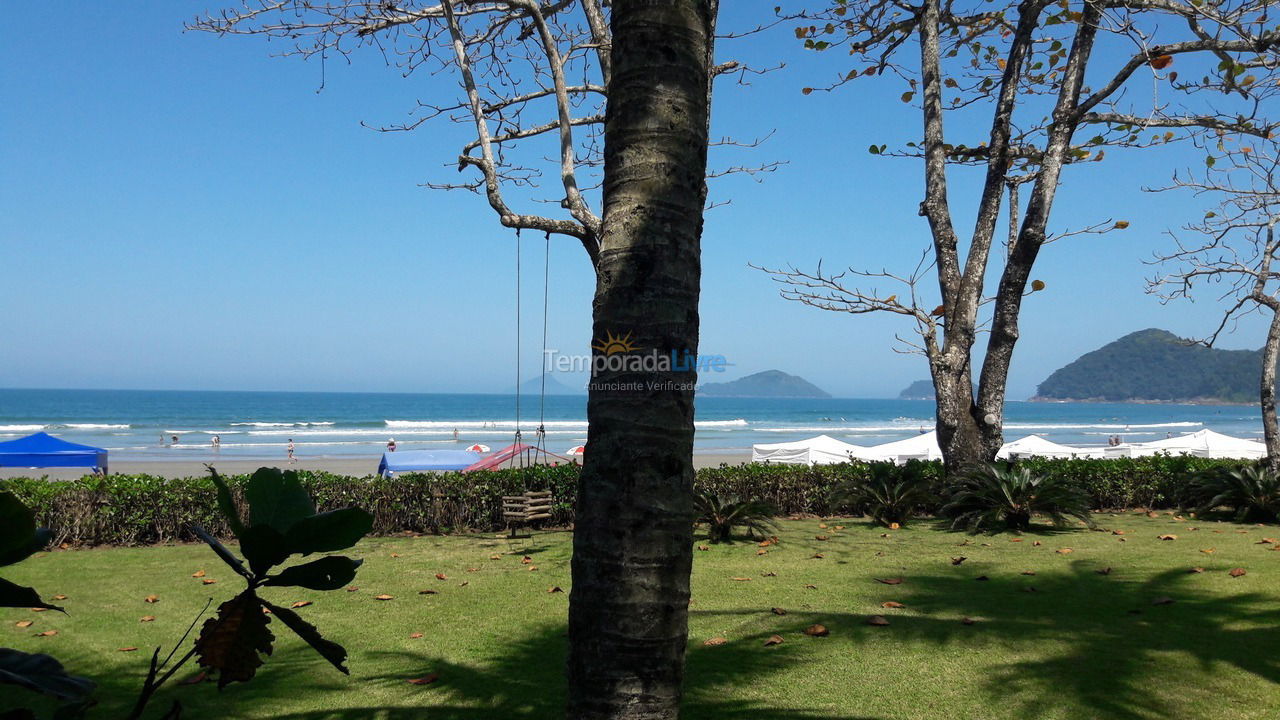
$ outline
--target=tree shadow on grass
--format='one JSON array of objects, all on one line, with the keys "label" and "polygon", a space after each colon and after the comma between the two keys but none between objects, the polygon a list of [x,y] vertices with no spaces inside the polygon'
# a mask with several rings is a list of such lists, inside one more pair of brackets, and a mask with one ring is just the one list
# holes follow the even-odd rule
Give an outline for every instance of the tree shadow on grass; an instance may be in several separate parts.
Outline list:
[{"label": "tree shadow on grass", "polygon": [[[949,646],[991,643],[1012,655],[1033,656],[996,666],[984,687],[996,703],[1019,706],[1026,717],[1038,717],[1070,707],[1079,717],[1143,720],[1186,716],[1186,709],[1170,702],[1170,688],[1204,688],[1204,672],[1242,671],[1270,683],[1280,683],[1280,608],[1273,597],[1255,593],[1226,595],[1197,587],[1194,578],[1223,583],[1233,582],[1224,569],[1201,576],[1174,569],[1142,581],[1125,577],[1124,570],[1099,575],[1099,565],[1079,560],[1063,571],[1032,576],[992,574],[986,581],[978,581],[979,567],[950,575],[912,576],[893,589],[893,597],[907,606],[902,610],[875,610],[889,618],[890,627],[868,626],[869,613],[791,612],[788,617],[797,629],[815,621],[830,627],[833,637],[850,638],[854,644],[889,633],[896,642],[931,645],[942,651]],[[1168,661],[1174,654],[1195,660],[1196,672],[1172,666]],[[875,677],[852,678],[851,682],[875,682]],[[961,616],[977,620],[970,626],[960,622]],[[730,614],[750,614],[758,611],[726,611]]]}]

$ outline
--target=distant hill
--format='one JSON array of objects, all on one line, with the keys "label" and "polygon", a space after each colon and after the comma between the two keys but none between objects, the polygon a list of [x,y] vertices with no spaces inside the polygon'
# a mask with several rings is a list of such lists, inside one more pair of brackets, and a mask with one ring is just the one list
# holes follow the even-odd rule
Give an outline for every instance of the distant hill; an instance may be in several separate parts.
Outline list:
[{"label": "distant hill", "polygon": [[[547,374],[546,379],[545,394],[550,395],[582,395],[587,393],[585,387],[576,387],[570,386],[556,379],[555,375]],[[539,395],[542,390],[542,376],[538,375],[523,382],[520,387],[520,394],[525,396],[532,395]]]},{"label": "distant hill", "polygon": [[906,388],[900,392],[899,399],[908,400],[936,400],[936,394],[935,389],[931,380],[919,380],[912,383]]},{"label": "distant hill", "polygon": [[767,370],[725,383],[706,383],[699,386],[698,394],[704,396],[740,397],[815,398],[829,398],[831,395],[800,377],[776,370]]},{"label": "distant hill", "polygon": [[1166,330],[1148,329],[1130,334],[1089,353],[1051,374],[1039,387],[1035,399],[1158,402],[1256,402],[1261,368],[1261,351],[1213,349],[1191,344]]}]

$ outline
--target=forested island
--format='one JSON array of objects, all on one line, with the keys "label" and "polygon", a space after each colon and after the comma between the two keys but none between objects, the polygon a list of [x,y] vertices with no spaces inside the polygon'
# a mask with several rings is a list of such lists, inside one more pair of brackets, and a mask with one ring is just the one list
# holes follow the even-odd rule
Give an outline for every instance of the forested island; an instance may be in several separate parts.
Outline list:
[{"label": "forested island", "polygon": [[767,370],[725,383],[706,383],[698,387],[698,394],[704,396],[741,397],[808,398],[829,398],[831,395],[804,379],[778,370]]},{"label": "forested island", "polygon": [[1257,402],[1261,363],[1261,350],[1222,350],[1199,345],[1161,329],[1146,329],[1125,336],[1081,357],[1056,371],[1040,384],[1034,400],[1051,400],[1145,402],[1247,403]]}]

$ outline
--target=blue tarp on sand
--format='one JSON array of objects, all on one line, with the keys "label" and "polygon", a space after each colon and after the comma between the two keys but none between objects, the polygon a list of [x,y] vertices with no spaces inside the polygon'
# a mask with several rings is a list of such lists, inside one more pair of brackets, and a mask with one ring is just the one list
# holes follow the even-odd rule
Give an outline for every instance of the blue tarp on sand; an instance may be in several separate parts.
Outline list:
[{"label": "blue tarp on sand", "polygon": [[406,451],[384,452],[378,470],[378,475],[388,475],[396,473],[416,471],[453,471],[465,469],[476,462],[480,455],[467,450],[431,450],[429,451]]},{"label": "blue tarp on sand", "polygon": [[55,437],[43,432],[39,432],[32,435],[14,440],[0,443],[0,467],[48,468],[71,467],[84,467],[98,470],[105,474],[107,470],[108,450],[69,442]]}]

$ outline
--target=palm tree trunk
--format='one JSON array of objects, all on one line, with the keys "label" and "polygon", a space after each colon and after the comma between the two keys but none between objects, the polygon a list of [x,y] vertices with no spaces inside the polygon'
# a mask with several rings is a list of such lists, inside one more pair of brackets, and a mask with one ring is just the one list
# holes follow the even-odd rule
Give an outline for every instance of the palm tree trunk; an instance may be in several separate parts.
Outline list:
[{"label": "palm tree trunk", "polygon": [[1272,312],[1272,317],[1263,351],[1260,390],[1260,398],[1265,442],[1269,467],[1274,471],[1280,471],[1280,424],[1277,419],[1276,396],[1277,361],[1280,356],[1280,312],[1275,308],[1267,308]]},{"label": "palm tree trunk", "polygon": [[[571,720],[673,719],[679,716],[692,558],[694,391],[697,375],[687,358],[697,353],[700,254],[709,115],[708,76],[714,5],[708,0],[613,0],[611,20],[613,39],[605,136],[604,210],[594,309],[595,363],[588,401],[588,442],[578,491],[569,615],[568,716]],[[615,342],[612,355],[600,349],[610,337],[625,338],[630,350]],[[656,357],[646,368],[629,364]],[[676,360],[664,368],[661,358]]]}]

